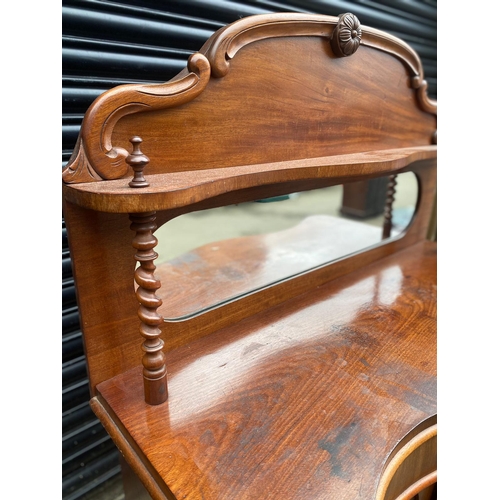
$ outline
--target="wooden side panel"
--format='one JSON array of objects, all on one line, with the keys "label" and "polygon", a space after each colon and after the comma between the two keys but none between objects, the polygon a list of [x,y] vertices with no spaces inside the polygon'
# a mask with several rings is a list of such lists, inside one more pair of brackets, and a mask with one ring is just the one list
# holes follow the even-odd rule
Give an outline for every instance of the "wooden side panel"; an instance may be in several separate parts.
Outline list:
[{"label": "wooden side panel", "polygon": [[363,45],[354,55],[344,58],[334,57],[328,39],[317,37],[287,37],[261,40],[243,47],[231,62],[228,74],[220,79],[211,78],[205,90],[194,100],[175,108],[126,116],[116,124],[112,142],[127,147],[131,136],[140,135],[143,140],[142,150],[151,160],[147,168],[149,174],[271,162],[431,144],[436,123],[434,115],[422,111],[418,106],[415,91],[410,87],[411,77],[402,62],[389,54]]},{"label": "wooden side panel", "polygon": [[85,351],[87,357],[91,392],[95,384],[141,363],[142,353],[141,349],[142,339],[139,332],[138,304],[134,289],[134,249],[131,244],[134,234],[129,228],[130,222],[126,214],[109,214],[90,211],[66,202],[63,207],[67,228],[80,315],[80,321],[83,334]]}]

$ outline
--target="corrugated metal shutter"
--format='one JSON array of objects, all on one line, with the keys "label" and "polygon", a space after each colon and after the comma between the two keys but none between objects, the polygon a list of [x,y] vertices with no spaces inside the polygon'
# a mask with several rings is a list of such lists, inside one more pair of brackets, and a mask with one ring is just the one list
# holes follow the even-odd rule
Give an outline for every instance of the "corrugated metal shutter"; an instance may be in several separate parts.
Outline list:
[{"label": "corrugated metal shutter", "polygon": [[[189,55],[200,48],[206,39],[221,26],[248,15],[281,11],[304,12],[332,15],[348,12],[356,13],[362,23],[390,32],[406,41],[420,54],[431,97],[437,97],[436,0],[357,0],[349,1],[311,0],[306,2],[298,0],[276,1],[259,0],[237,1],[172,0],[165,2],[154,0],[65,0],[62,9],[63,124],[62,129],[62,162],[64,167],[75,144],[84,113],[93,100],[104,91],[119,84],[135,82],[164,82],[176,75],[185,65]],[[87,375],[71,268],[71,262],[63,219],[62,230],[62,282],[63,304],[62,317],[63,343],[63,439],[63,500],[79,499],[120,472],[118,451],[88,406],[89,395]]]}]

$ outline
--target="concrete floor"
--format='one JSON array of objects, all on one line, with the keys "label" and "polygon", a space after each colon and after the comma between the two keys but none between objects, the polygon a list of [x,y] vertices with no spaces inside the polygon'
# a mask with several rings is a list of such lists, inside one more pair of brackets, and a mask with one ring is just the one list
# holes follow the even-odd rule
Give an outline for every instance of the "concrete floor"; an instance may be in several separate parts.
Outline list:
[{"label": "concrete floor", "polygon": [[[83,496],[80,500],[125,500],[125,497],[121,475],[119,475],[109,480],[101,486],[93,490],[87,494]],[[133,499],[126,499],[129,500],[135,500]]]},{"label": "concrete floor", "polygon": [[[156,250],[159,255],[157,263],[163,262],[207,243],[229,238],[282,230],[292,227],[301,221],[304,217],[315,214],[324,214],[342,217],[340,210],[342,203],[342,186],[332,187],[293,195],[289,200],[270,203],[249,203],[183,215],[166,224],[155,233],[159,241]],[[398,175],[396,197],[393,207],[393,221],[400,228],[409,222],[417,198],[417,181],[412,173]],[[86,495],[82,500],[125,500],[121,478],[118,476]],[[383,215],[361,221],[382,228]]]}]

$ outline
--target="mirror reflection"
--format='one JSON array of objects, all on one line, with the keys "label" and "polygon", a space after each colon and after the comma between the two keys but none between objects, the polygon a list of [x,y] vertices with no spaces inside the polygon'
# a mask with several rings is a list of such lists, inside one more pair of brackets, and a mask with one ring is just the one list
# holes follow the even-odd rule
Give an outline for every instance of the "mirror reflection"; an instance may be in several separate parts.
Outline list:
[{"label": "mirror reflection", "polygon": [[162,283],[160,294],[164,304],[163,314],[168,313],[167,320],[183,319],[319,266],[378,244],[384,239],[398,237],[410,223],[417,201],[417,181],[413,173],[407,172],[390,178],[386,177],[287,195],[273,198],[186,214],[169,221],[156,231],[158,257],[156,275]]}]

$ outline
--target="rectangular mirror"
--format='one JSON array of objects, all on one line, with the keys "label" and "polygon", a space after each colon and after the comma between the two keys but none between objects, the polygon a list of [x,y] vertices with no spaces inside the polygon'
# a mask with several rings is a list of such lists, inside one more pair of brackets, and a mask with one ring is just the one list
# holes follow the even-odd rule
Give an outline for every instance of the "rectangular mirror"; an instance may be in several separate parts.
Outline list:
[{"label": "rectangular mirror", "polygon": [[165,320],[179,320],[188,318],[271,285],[381,243],[384,238],[384,212],[389,215],[390,226],[387,239],[398,237],[410,223],[417,202],[418,186],[415,174],[408,172],[394,177],[336,186],[181,215],[160,227],[155,234],[159,241],[156,250],[158,254],[156,276],[162,283],[160,294],[168,315]]}]

